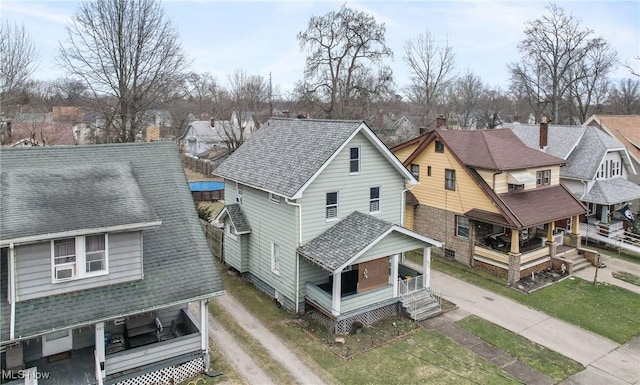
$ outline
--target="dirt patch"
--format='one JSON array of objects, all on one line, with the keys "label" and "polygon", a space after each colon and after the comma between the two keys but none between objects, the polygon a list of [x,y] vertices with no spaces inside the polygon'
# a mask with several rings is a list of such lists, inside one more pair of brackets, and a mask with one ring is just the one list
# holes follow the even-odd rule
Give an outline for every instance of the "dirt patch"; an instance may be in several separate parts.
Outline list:
[{"label": "dirt patch", "polygon": [[526,293],[531,293],[560,281],[568,277],[568,274],[562,274],[551,269],[535,273],[530,276],[525,277],[519,280],[516,285],[515,288]]}]

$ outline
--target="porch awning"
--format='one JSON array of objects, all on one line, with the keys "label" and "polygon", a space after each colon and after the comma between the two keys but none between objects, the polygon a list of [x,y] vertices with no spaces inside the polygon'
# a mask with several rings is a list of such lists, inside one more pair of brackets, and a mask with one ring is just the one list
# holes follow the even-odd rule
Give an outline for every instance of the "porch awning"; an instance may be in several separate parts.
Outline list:
[{"label": "porch awning", "polygon": [[303,246],[298,248],[298,253],[305,258],[331,273],[348,265],[353,261],[389,237],[393,238],[393,248],[384,248],[388,253],[387,255],[409,251],[421,247],[433,246],[441,247],[442,243],[378,218],[355,211],[351,214]]},{"label": "porch awning", "polygon": [[534,182],[536,181],[536,177],[530,173],[526,171],[509,171],[507,176],[508,182],[508,183],[515,184],[524,184]]}]

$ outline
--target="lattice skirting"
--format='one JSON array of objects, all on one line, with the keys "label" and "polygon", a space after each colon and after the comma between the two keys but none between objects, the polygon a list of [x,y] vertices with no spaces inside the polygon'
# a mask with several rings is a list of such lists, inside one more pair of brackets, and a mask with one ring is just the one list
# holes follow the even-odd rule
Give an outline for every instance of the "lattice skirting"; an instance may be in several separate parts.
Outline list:
[{"label": "lattice skirting", "polygon": [[311,317],[329,330],[333,329],[336,334],[349,334],[353,329],[353,323],[358,321],[365,325],[370,325],[382,319],[388,318],[399,314],[399,307],[398,303],[395,303],[362,313],[343,319],[337,321],[317,311],[312,311]]},{"label": "lattice skirting", "polygon": [[118,383],[115,385],[171,385],[180,383],[201,373],[204,371],[204,362],[203,358],[198,358],[182,364],[162,369],[152,372],[130,379]]}]

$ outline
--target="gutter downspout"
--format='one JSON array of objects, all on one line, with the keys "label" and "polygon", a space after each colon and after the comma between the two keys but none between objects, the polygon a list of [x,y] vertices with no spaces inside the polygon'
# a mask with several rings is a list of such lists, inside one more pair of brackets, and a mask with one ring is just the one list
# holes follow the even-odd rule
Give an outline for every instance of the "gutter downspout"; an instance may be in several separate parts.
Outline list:
[{"label": "gutter downspout", "polygon": [[503,173],[502,169],[501,171],[495,172],[492,175],[492,189],[495,193],[495,179],[496,175],[502,174]]},{"label": "gutter downspout", "polygon": [[[296,251],[295,264],[295,271],[296,269],[295,278],[296,282],[295,283],[295,312],[298,313],[299,309],[299,256]],[[290,205],[297,207],[298,213],[298,223],[299,221],[298,231],[299,235],[298,246],[301,246],[302,242],[302,208],[301,204],[291,202],[288,198],[285,197],[285,202]]]},{"label": "gutter downspout", "polygon": [[14,243],[12,242],[9,246],[9,290],[10,312],[10,323],[9,340],[14,340],[15,336],[15,272],[15,256]]}]

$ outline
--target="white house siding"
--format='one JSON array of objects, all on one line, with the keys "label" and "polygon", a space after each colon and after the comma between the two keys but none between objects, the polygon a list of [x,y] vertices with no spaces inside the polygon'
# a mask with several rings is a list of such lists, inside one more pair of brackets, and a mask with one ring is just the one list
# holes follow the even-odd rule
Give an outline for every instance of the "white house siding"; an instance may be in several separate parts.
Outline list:
[{"label": "white house siding", "polygon": [[[370,187],[381,187],[381,211],[374,216],[396,224],[400,224],[403,208],[401,195],[404,188],[404,178],[372,144],[364,135],[359,133],[353,138],[304,192],[302,198],[297,201],[302,204],[303,210],[302,240],[303,244],[308,242],[336,223],[336,221],[326,221],[325,216],[326,193],[338,191],[339,219],[343,219],[354,211],[369,214],[369,197]],[[360,146],[361,162],[361,169],[359,174],[349,175],[349,158],[350,148]]]},{"label": "white house siding", "polygon": [[[242,241],[241,239],[241,235],[237,236],[235,239],[228,235],[225,230],[224,241],[223,245],[224,249],[224,259],[225,263],[232,267],[241,272],[245,272],[246,268],[243,268],[241,260],[241,250],[240,245]],[[225,228],[226,230],[227,222],[230,222],[229,218],[225,218]]]},{"label": "white house siding", "polygon": [[51,241],[15,246],[16,260],[16,300],[21,301],[80,290],[137,280],[142,278],[142,249],[141,232],[114,233],[108,235],[108,268],[109,274],[73,280],[52,284],[52,268]]}]

